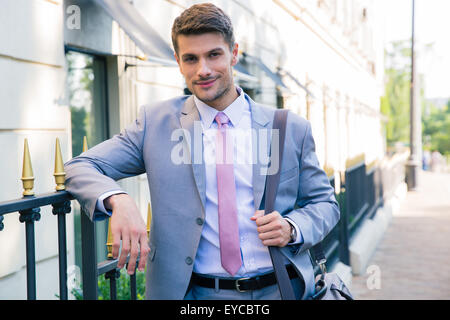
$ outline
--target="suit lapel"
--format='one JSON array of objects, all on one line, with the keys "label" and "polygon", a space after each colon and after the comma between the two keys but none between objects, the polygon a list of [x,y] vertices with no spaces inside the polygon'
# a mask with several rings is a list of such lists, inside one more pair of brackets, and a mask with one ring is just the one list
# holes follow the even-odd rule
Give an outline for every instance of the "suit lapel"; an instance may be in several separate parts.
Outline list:
[{"label": "suit lapel", "polygon": [[[203,207],[205,210],[206,194],[206,176],[205,167],[203,159],[203,146],[202,131],[197,130],[202,128],[194,124],[200,125],[200,116],[194,102],[193,96],[189,96],[181,110],[180,121],[182,128],[187,131],[184,132],[185,142],[187,142],[187,147],[189,152],[189,156],[191,160],[191,164],[195,181]],[[189,136],[185,133],[189,131]],[[197,141],[193,140],[197,139]]]},{"label": "suit lapel", "polygon": [[252,119],[252,128],[256,134],[253,137],[252,145],[253,153],[253,170],[252,179],[253,187],[254,205],[256,209],[260,209],[262,199],[265,187],[267,167],[267,160],[269,156],[270,150],[271,131],[270,131],[272,124],[271,115],[267,114],[267,112],[246,95],[247,100],[250,104]]}]

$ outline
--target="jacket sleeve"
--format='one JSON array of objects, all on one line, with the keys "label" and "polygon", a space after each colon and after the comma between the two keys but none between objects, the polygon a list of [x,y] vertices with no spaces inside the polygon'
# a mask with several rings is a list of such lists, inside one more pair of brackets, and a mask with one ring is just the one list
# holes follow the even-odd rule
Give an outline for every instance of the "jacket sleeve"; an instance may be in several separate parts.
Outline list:
[{"label": "jacket sleeve", "polygon": [[300,173],[296,209],[284,216],[293,220],[299,228],[303,238],[303,243],[290,246],[295,255],[300,251],[308,250],[316,244],[323,240],[328,233],[332,230],[339,220],[340,216],[339,206],[335,198],[333,189],[326,174],[321,168],[315,152],[315,143],[313,138],[309,121],[307,121],[306,129],[303,140],[299,162]]},{"label": "jacket sleeve", "polygon": [[79,202],[82,208],[89,216],[92,221],[98,215],[102,215],[105,213],[96,212],[96,204],[99,197],[106,192],[122,190],[116,181],[121,179],[138,175],[145,172],[145,166],[143,158],[143,144],[145,135],[146,115],[145,116],[145,106],[140,109],[138,118],[119,134],[97,145],[85,152],[69,161],[65,165],[66,179],[66,190],[72,194]]}]

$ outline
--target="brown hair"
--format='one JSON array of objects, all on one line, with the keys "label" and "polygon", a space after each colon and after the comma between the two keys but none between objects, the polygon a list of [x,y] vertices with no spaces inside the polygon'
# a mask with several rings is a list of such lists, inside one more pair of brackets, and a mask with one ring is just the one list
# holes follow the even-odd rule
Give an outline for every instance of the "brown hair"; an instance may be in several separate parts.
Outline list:
[{"label": "brown hair", "polygon": [[220,33],[228,44],[231,51],[235,42],[232,24],[230,18],[218,7],[210,3],[203,3],[194,5],[182,12],[181,15],[176,18],[173,24],[172,31],[172,42],[176,53],[178,53],[178,46],[177,39],[178,35],[197,35],[212,32],[216,32]]}]

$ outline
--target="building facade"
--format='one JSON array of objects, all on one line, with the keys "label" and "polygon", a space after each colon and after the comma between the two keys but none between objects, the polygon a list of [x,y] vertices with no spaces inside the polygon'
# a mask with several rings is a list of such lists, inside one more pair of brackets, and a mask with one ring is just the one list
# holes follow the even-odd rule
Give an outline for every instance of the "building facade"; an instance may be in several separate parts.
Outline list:
[{"label": "building facade", "polygon": [[[175,0],[152,0],[116,1],[145,21],[138,26],[102,5],[107,1],[81,0],[4,0],[0,5],[0,144],[6,152],[0,160],[0,170],[3,183],[0,187],[0,202],[21,197],[22,187],[20,181],[24,139],[28,139],[35,178],[35,194],[54,191],[53,171],[55,139],[60,138],[64,161],[81,153],[83,135],[87,138],[90,147],[116,134],[134,120],[141,105],[185,94],[185,83],[173,59],[164,52],[147,47],[161,48],[161,39],[171,48],[171,27],[174,19],[186,8],[201,1]],[[374,0],[245,0],[212,1],[231,17],[240,51],[240,66],[235,68],[235,80],[255,101],[279,108],[287,108],[311,121],[319,162],[331,174],[345,171],[347,160],[364,153],[367,164],[384,157],[384,137],[380,112],[380,97],[383,93],[383,42],[380,24],[381,13]],[[23,299],[26,295],[25,250],[24,227],[15,214],[5,216],[4,230],[0,232],[0,299]],[[37,299],[54,299],[58,292],[57,263],[57,234],[56,219],[48,208],[41,211],[41,219],[36,226]],[[72,214],[67,216],[68,244],[68,266],[79,265],[79,209],[75,202]],[[133,196],[145,217],[150,197],[146,177],[142,175],[121,181],[123,188]],[[106,257],[106,221],[97,225],[99,261]],[[150,26],[152,31],[142,45],[136,30],[144,25]]]}]

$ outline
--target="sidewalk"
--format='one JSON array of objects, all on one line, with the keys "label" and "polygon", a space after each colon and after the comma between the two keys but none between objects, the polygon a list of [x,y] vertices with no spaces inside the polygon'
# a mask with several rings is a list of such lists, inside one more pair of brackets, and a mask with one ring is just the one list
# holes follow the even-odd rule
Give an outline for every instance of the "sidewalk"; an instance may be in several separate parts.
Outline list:
[{"label": "sidewalk", "polygon": [[359,276],[352,276],[352,293],[356,299],[380,299],[384,300],[397,299],[450,299],[450,173],[443,173],[421,172],[418,191],[408,192],[398,211],[393,216],[390,224],[383,238],[380,242],[368,265],[378,266],[380,283],[380,289],[373,288],[375,273]]}]

